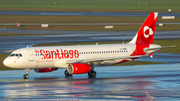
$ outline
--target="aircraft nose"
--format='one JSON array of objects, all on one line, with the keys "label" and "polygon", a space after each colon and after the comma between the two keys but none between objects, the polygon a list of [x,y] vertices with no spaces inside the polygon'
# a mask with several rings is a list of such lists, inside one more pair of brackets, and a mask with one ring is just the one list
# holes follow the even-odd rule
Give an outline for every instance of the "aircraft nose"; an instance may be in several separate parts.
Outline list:
[{"label": "aircraft nose", "polygon": [[10,65],[10,62],[8,58],[6,58],[5,60],[4,58],[3,64],[7,67],[11,66]]}]

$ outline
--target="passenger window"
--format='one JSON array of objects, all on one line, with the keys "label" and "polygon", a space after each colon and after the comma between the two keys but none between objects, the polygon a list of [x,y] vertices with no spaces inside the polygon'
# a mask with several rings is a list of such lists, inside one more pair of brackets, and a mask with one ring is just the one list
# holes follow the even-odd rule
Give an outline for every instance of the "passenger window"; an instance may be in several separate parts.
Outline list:
[{"label": "passenger window", "polygon": [[22,54],[19,54],[20,57],[22,57]]},{"label": "passenger window", "polygon": [[20,55],[16,54],[14,55],[18,57]]}]

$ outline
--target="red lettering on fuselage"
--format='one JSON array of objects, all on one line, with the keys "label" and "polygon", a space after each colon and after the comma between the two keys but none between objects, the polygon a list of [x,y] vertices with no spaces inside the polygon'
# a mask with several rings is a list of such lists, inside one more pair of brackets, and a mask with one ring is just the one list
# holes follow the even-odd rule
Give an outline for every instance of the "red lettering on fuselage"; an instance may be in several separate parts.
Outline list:
[{"label": "red lettering on fuselage", "polygon": [[41,49],[40,52],[41,55],[43,56],[42,59],[57,59],[70,58],[70,59],[77,58],[79,57],[79,53],[78,50],[64,50],[60,49],[59,51],[57,48],[55,52],[55,50],[49,51],[51,50],[45,50]]},{"label": "red lettering on fuselage", "polygon": [[43,57],[42,59],[46,59],[45,52],[44,50],[40,50],[40,52]]},{"label": "red lettering on fuselage", "polygon": [[78,58],[79,57],[79,53],[78,50],[74,50],[75,58]]}]

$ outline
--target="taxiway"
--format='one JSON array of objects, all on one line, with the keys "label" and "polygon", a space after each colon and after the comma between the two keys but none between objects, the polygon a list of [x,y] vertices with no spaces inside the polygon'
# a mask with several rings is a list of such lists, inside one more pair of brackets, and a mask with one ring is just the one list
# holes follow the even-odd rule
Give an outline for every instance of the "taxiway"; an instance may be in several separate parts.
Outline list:
[{"label": "taxiway", "polygon": [[180,83],[179,79],[180,77],[179,71],[180,73],[179,63],[176,64],[163,64],[149,65],[127,66],[115,66],[99,67],[95,68],[96,72],[98,73],[96,78],[88,78],[87,74],[78,75],[74,75],[74,76],[70,78],[66,78],[63,73],[65,69],[60,69],[60,70],[45,74],[44,73],[40,74],[36,73],[32,70],[29,72],[30,78],[28,81],[22,79],[23,70],[7,71],[0,71],[0,80],[9,80],[7,81],[0,81],[0,100],[8,100],[9,98],[13,101],[29,101],[60,100],[66,100],[70,99],[83,100],[117,100],[130,101],[128,100],[135,101],[144,101],[149,100],[143,92],[145,90],[152,96],[156,98],[156,100],[167,101],[176,101],[180,100],[180,87],[179,89]]}]

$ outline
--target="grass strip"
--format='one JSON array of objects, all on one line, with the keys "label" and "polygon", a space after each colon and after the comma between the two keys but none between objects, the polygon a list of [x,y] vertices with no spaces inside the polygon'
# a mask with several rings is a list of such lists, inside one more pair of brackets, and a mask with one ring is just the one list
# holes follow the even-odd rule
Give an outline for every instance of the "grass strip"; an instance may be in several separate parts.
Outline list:
[{"label": "grass strip", "polygon": [[99,0],[89,0],[91,1],[83,0],[41,0],[24,0],[10,0],[12,1],[6,0],[2,0],[0,4],[0,10],[28,10],[32,11],[33,10],[38,11],[40,10],[45,11],[49,10],[50,11],[110,11],[114,12],[117,11],[121,12],[123,11],[128,12],[126,11],[133,12],[150,12],[154,11],[163,12],[168,12],[168,10],[169,8],[173,10],[170,12],[179,12],[180,10],[179,5],[180,7],[180,1],[178,0],[170,0],[172,1],[166,0],[147,0],[149,1],[141,0]]},{"label": "grass strip", "polygon": [[[4,28],[21,29],[27,29],[46,30],[55,30],[78,31],[137,31],[141,25],[140,23],[143,23],[146,17],[106,17],[100,16],[96,17],[92,16],[25,16],[7,15],[3,15],[1,16],[0,17],[0,23],[20,23],[21,26],[19,27],[14,26],[16,25],[1,25],[0,28]],[[41,28],[41,26],[39,25],[22,25],[22,23],[32,23],[30,24],[37,23],[64,23],[68,24],[77,23],[130,23],[127,25],[115,25],[114,24],[113,29],[104,29],[105,25],[51,25],[47,28]],[[177,25],[165,25],[161,27],[159,26],[156,27],[156,31],[170,31],[179,30],[180,26],[179,24]],[[157,21],[159,23],[180,23],[180,17],[176,17],[176,19],[172,20],[164,20],[159,17]],[[130,24],[133,23],[135,24]]]},{"label": "grass strip", "polygon": [[130,65],[141,65],[154,64],[164,64],[166,63],[158,62],[154,62],[146,61],[142,61],[132,60],[134,61],[130,61],[118,64],[114,65],[117,66]]},{"label": "grass strip", "polygon": [[58,34],[40,34],[36,33],[38,34],[34,34],[22,33],[0,33],[0,36],[10,36],[8,37],[13,36],[22,36],[35,35],[60,35]]},{"label": "grass strip", "polygon": [[[72,25],[68,25],[60,26],[62,25],[57,26],[53,26],[55,25],[50,26],[47,28],[41,28],[39,24],[39,26],[37,25],[30,25],[28,26],[19,27],[13,26],[6,26],[6,28],[15,29],[23,29],[38,30],[55,30],[70,31],[138,31],[138,29],[139,29],[141,25],[114,25],[112,29],[105,29],[105,25],[76,25],[78,26]],[[158,26],[156,27],[156,31],[175,31],[180,30],[179,27],[180,29],[180,24],[178,25],[172,25]],[[20,35],[44,35],[42,34],[18,34],[17,32],[17,36]],[[0,36],[4,36],[6,34],[1,34],[0,32]],[[3,28],[1,25],[0,28]],[[14,35],[16,34],[11,34]]]},{"label": "grass strip", "polygon": [[[114,17],[110,15],[111,16],[37,16],[21,15],[1,15],[0,18],[0,23],[32,23],[143,23],[146,18],[147,17],[140,17],[128,16],[122,17],[124,16],[114,16]],[[180,17],[176,17],[175,19],[165,20],[160,17],[158,17],[157,22],[162,23],[180,23]]]}]

